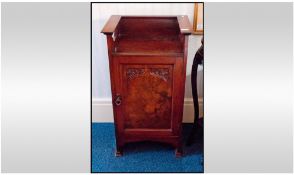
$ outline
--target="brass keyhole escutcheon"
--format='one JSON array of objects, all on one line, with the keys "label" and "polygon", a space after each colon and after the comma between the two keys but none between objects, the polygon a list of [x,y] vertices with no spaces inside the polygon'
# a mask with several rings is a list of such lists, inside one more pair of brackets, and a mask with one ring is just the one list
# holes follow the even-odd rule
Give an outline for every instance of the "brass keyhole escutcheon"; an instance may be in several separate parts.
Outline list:
[{"label": "brass keyhole escutcheon", "polygon": [[116,105],[117,106],[121,105],[122,99],[121,95],[117,94],[115,98],[114,102]]}]

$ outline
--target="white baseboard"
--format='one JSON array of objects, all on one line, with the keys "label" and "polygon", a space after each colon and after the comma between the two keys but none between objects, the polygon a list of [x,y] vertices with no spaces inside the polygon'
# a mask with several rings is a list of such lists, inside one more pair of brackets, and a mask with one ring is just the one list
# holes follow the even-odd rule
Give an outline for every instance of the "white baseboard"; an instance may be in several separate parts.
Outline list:
[{"label": "white baseboard", "polygon": [[[110,98],[95,98],[97,99],[92,99],[92,122],[113,122],[113,112],[112,103]],[[193,100],[192,98],[185,98],[184,102],[184,106],[183,123],[193,123],[194,119],[194,115]],[[201,97],[199,100],[199,112],[201,118],[203,115],[203,100]]]}]

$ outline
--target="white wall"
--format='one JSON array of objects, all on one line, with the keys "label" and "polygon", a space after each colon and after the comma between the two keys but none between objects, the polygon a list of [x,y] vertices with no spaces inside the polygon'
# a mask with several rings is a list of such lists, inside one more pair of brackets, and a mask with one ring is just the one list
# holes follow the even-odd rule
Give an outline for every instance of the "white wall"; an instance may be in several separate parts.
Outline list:
[{"label": "white wall", "polygon": [[[194,7],[194,3],[93,3],[92,6],[92,87],[93,109],[93,121],[98,122],[109,122],[113,121],[112,113],[111,100],[110,80],[107,49],[106,36],[100,33],[104,25],[111,15],[188,15],[191,24],[193,24]],[[185,108],[184,121],[193,121],[193,112],[191,100],[192,96],[190,79],[191,77],[191,69],[194,55],[201,44],[201,36],[191,35],[189,42],[186,79],[185,100]],[[198,81],[198,92],[201,99],[203,98],[203,78],[203,72],[200,66],[198,73],[199,74]],[[201,111],[200,110],[202,116],[202,109]]]}]

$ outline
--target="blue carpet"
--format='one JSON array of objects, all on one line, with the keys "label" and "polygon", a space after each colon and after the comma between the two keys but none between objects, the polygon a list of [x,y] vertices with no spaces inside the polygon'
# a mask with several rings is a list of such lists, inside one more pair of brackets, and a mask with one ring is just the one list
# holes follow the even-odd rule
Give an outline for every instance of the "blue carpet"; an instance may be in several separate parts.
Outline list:
[{"label": "blue carpet", "polygon": [[[203,146],[202,139],[198,139],[193,145],[189,147],[183,146],[184,154],[182,158],[176,158],[175,155],[174,148],[167,144],[152,142],[146,142],[130,143],[125,146],[122,157],[115,157],[115,142],[114,127],[113,123],[92,123],[92,172],[203,172]],[[183,139],[185,140],[191,129],[191,124],[183,124]]]}]

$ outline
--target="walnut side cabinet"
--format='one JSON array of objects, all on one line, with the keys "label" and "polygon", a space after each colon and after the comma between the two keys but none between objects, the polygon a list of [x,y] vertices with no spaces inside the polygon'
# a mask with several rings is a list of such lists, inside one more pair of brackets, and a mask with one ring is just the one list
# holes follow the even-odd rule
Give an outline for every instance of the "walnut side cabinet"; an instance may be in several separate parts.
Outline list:
[{"label": "walnut side cabinet", "polygon": [[186,69],[188,41],[188,36],[192,33],[192,28],[187,16],[125,16],[113,15],[107,22],[102,31],[107,37],[107,41],[110,71],[113,108],[114,116],[116,140],[116,156],[121,156],[125,144],[130,142],[145,141],[153,141],[164,142],[170,144],[176,148],[176,157],[182,156],[182,123]]}]

